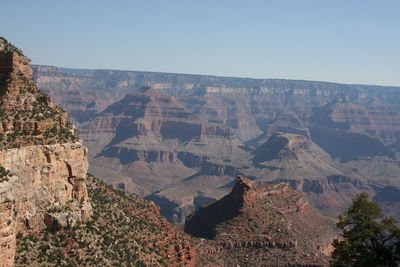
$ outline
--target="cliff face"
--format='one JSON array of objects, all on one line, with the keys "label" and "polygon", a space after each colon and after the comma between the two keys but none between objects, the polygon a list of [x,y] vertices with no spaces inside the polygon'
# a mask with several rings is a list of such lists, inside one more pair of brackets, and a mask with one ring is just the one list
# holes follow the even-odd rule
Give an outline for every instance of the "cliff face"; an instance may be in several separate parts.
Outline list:
[{"label": "cliff face", "polygon": [[0,131],[0,166],[1,170],[0,185],[0,266],[12,266],[16,247],[15,242],[17,233],[39,232],[45,229],[57,229],[74,226],[80,221],[85,221],[89,219],[92,212],[87,193],[85,179],[88,167],[88,155],[87,150],[81,143],[75,135],[74,129],[68,122],[66,113],[52,104],[49,97],[40,92],[34,84],[28,58],[23,55],[21,51],[0,37],[0,66],[1,70],[0,99],[1,124]]},{"label": "cliff face", "polygon": [[399,131],[400,121],[400,117],[398,113],[388,110],[383,104],[378,101],[374,101],[364,106],[359,105],[351,102],[346,95],[337,95],[333,101],[323,106],[315,108],[313,114],[310,119],[310,126],[311,138],[324,149],[333,157],[338,158],[343,162],[346,162],[359,159],[363,157],[380,156],[386,156],[392,159],[394,158],[394,153],[387,145],[396,141]]},{"label": "cliff face", "polygon": [[0,117],[1,121],[0,130],[0,149],[16,148],[28,145],[38,145],[59,143],[69,141],[76,141],[74,129],[68,122],[66,113],[59,108],[53,105],[49,97],[38,90],[32,78],[32,72],[29,64],[30,60],[19,50],[2,38],[0,40],[0,64],[2,71],[0,85]]},{"label": "cliff face", "polygon": [[[189,216],[185,224],[185,231],[195,236],[211,239],[215,248],[204,251],[199,250],[198,257],[199,262],[206,259],[205,264],[211,261],[220,262],[226,265],[247,262],[257,266],[261,264],[272,266],[322,266],[326,264],[330,250],[329,245],[336,234],[333,220],[315,212],[309,205],[303,193],[291,190],[287,184],[264,185],[257,187],[248,179],[238,176],[231,193],[219,200],[203,206],[196,212]],[[285,257],[285,261],[279,261]]]},{"label": "cliff face", "polygon": [[1,259],[6,259],[6,266],[12,266],[14,252],[16,248],[15,243],[16,234],[20,232],[37,232],[47,229],[56,229],[74,226],[79,221],[87,221],[91,215],[91,207],[88,199],[85,180],[84,178],[88,168],[86,148],[79,143],[65,143],[64,144],[37,146],[29,146],[18,149],[11,149],[0,151],[0,165],[11,172],[11,176],[0,183],[0,202],[2,223],[0,230],[3,234],[0,240],[1,247],[5,248],[2,252]]}]

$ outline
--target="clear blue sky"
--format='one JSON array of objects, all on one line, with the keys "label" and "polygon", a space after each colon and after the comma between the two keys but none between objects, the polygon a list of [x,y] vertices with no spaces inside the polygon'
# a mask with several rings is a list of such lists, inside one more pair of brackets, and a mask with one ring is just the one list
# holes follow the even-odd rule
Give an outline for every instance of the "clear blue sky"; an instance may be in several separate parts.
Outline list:
[{"label": "clear blue sky", "polygon": [[61,1],[49,0],[3,0],[1,4],[1,17],[0,34],[24,50],[34,63],[77,68],[98,68],[208,74],[227,76],[320,80],[337,82],[390,85],[400,86],[400,0],[394,0],[258,0],[144,0],[140,1],[98,0]]}]

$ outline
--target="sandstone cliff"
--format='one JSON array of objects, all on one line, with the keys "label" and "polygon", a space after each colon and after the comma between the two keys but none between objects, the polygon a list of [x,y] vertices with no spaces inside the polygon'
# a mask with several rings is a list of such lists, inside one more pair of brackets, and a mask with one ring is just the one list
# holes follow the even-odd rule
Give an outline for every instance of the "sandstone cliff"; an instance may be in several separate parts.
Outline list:
[{"label": "sandstone cliff", "polygon": [[0,188],[0,266],[5,267],[12,266],[16,247],[15,242],[18,233],[39,232],[45,229],[57,229],[71,227],[90,218],[92,211],[88,198],[85,179],[88,168],[88,155],[87,150],[75,135],[75,130],[68,122],[66,113],[52,104],[49,97],[38,90],[34,84],[28,58],[24,56],[22,52],[4,39],[0,37],[0,116],[1,120],[0,131],[0,165],[1,171]]}]

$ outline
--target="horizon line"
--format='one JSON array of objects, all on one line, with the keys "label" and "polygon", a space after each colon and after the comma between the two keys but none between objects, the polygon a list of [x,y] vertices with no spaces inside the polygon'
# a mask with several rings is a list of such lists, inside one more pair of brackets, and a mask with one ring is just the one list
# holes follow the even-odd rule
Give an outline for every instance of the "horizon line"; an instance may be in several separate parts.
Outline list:
[{"label": "horizon line", "polygon": [[31,64],[32,67],[36,66],[55,67],[59,69],[84,70],[93,71],[109,71],[132,72],[136,72],[164,74],[186,75],[189,76],[207,76],[211,77],[233,79],[231,78],[240,79],[263,80],[278,80],[291,81],[314,82],[330,84],[346,85],[353,86],[364,86],[383,87],[396,88],[400,89],[400,85],[381,85],[377,84],[355,83],[349,83],[329,81],[317,80],[298,79],[292,78],[262,78],[239,76],[230,76],[210,74],[191,73],[175,72],[158,71],[138,70],[127,69],[99,68],[88,68],[66,67],[58,66],[54,65],[40,64]]}]

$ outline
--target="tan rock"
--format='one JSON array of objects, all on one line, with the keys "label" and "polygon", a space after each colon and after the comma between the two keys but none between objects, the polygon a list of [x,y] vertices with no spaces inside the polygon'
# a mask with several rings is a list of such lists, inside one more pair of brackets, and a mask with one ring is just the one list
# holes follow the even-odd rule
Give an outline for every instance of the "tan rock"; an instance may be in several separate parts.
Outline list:
[{"label": "tan rock", "polygon": [[[14,176],[0,183],[0,245],[2,249],[0,253],[0,262],[4,262],[0,266],[12,266],[15,249],[15,240],[17,232],[40,231],[46,228],[59,228],[73,226],[79,221],[85,221],[89,219],[92,211],[88,198],[85,181],[88,167],[87,150],[80,142],[53,145],[29,146],[18,149],[11,149],[0,151],[0,165],[9,170]],[[68,210],[58,211],[55,207],[63,208],[68,205]],[[51,212],[54,208],[57,212]]]}]

